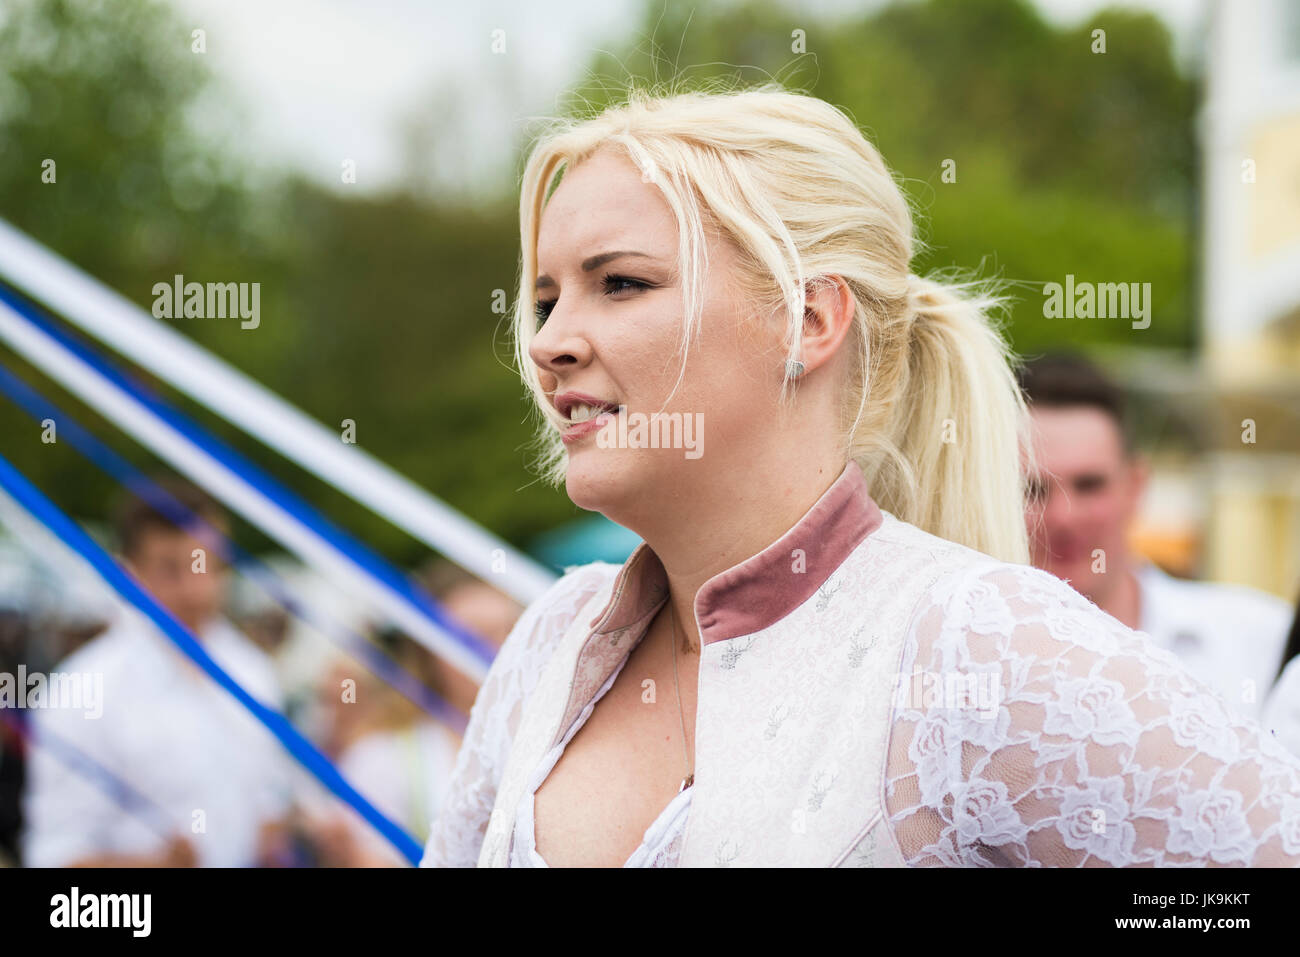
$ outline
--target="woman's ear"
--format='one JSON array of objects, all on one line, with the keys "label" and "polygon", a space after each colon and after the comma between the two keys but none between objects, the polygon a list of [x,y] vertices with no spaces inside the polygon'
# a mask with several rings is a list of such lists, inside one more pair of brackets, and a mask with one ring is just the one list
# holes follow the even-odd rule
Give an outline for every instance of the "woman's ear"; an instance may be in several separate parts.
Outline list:
[{"label": "woman's ear", "polygon": [[800,358],[806,371],[811,371],[828,362],[834,355],[852,327],[856,311],[856,301],[845,280],[837,275],[818,277],[810,281],[807,288]]}]

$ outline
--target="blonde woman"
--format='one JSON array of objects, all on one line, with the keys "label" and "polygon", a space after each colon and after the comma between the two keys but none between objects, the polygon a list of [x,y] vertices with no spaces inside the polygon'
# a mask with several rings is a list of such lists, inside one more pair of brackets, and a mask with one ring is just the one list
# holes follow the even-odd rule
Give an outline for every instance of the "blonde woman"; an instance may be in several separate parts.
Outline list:
[{"label": "blonde woman", "polygon": [[515,328],[520,373],[540,413],[545,469],[580,507],[601,512],[645,539],[625,564],[575,567],[527,610],[505,643],[476,702],[442,813],[434,825],[422,863],[432,866],[1294,865],[1300,862],[1300,766],[1160,651],[1048,574],[1028,567],[1020,462],[1025,412],[1002,340],[985,315],[989,303],[909,273],[915,243],[909,208],[879,154],[840,110],[809,96],[763,87],[733,93],[642,94],[591,119],[563,123],[538,142],[526,166],[521,197],[522,269]]}]

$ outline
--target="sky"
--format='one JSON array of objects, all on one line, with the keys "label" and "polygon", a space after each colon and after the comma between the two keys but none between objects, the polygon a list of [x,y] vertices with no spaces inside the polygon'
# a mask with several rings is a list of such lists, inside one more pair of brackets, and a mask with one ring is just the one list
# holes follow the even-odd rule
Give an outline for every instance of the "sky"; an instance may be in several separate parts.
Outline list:
[{"label": "sky", "polygon": [[[212,136],[267,169],[296,168],[320,183],[364,191],[380,191],[405,177],[436,191],[487,192],[516,175],[513,149],[530,118],[554,113],[558,97],[596,49],[612,49],[641,22],[645,0],[480,0],[453,3],[433,0],[171,0],[205,34],[207,63],[231,98],[199,111],[195,120]],[[1129,0],[1127,5],[1154,11],[1169,23],[1183,56],[1190,56],[1208,0]],[[1059,24],[1073,24],[1109,3],[1104,0],[1036,0],[1046,19]],[[787,0],[787,7],[815,15],[869,10],[881,5],[881,0]],[[343,184],[344,161],[351,161],[356,183]],[[495,36],[505,51],[494,52],[492,45]]]}]

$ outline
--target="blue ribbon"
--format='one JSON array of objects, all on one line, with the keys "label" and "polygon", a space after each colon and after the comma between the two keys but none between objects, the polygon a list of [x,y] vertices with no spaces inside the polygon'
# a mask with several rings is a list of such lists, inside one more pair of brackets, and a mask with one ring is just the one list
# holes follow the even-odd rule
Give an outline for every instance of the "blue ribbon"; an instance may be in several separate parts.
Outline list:
[{"label": "blue ribbon", "polygon": [[446,615],[436,603],[382,558],[335,526],[300,499],[234,450],[177,411],[145,386],[130,377],[45,316],[40,309],[0,282],[0,299],[26,320],[80,359],[197,446],[376,579],[384,584],[490,667],[496,649]]},{"label": "blue ribbon", "polygon": [[466,724],[465,716],[407,672],[389,656],[349,629],[342,629],[342,638],[336,638],[334,631],[288,594],[273,571],[191,510],[52,402],[7,368],[0,366],[0,390],[36,421],[55,420],[61,436],[88,460],[179,526],[202,529],[220,542],[225,551],[224,557],[257,584],[286,611],[316,627],[358,659],[370,670],[434,718],[463,734]]},{"label": "blue ribbon", "polygon": [[291,755],[329,790],[351,807],[387,839],[412,865],[418,865],[423,851],[415,839],[375,808],[343,778],[327,757],[297,731],[284,716],[256,699],[218,665],[189,631],[158,603],[73,521],[65,515],[4,458],[0,455],[0,486],[29,513],[85,559],[121,596],[142,612],[192,661],[213,680],[227,691],[276,737]]}]

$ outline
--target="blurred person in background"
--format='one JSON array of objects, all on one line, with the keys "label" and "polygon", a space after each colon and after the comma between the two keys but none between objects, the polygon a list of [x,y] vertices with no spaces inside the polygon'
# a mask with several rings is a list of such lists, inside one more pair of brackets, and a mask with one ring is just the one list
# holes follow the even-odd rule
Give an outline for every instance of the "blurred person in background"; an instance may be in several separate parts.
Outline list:
[{"label": "blurred person in background", "polygon": [[320,672],[310,713],[313,739],[328,756],[336,760],[358,739],[371,731],[382,719],[377,708],[376,694],[371,693],[377,686],[369,672],[350,656],[336,651]]},{"label": "blurred person in background", "polygon": [[[436,720],[396,690],[367,673],[358,684],[357,699],[370,701],[366,729],[345,748],[337,761],[340,771],[372,804],[422,842],[427,839],[430,823],[439,811],[459,749],[460,737],[456,731]],[[437,686],[439,671],[437,660],[415,641],[395,630],[380,633],[379,643],[402,669],[428,687]],[[345,814],[353,832],[356,854],[352,866],[401,866],[405,861],[376,831],[354,814]]]},{"label": "blurred person in background", "polygon": [[263,608],[240,616],[236,620],[239,628],[255,645],[268,655],[274,657],[284,645],[289,631],[290,615],[283,609],[276,606]]},{"label": "blurred person in background", "polygon": [[1123,624],[1148,634],[1156,645],[1177,655],[1193,675],[1214,688],[1237,713],[1259,721],[1268,692],[1277,674],[1292,613],[1285,602],[1267,593],[1236,585],[1194,582],[1173,578],[1131,548],[1128,537],[1148,478],[1149,465],[1133,446],[1122,392],[1084,357],[1056,353],[1028,361],[1021,370],[1021,384],[1030,405],[1038,471],[1028,478],[1027,518],[1033,564],[1061,578]]},{"label": "blurred person in background", "polygon": [[[17,680],[21,668],[28,675],[49,673],[55,661],[68,655],[108,627],[121,610],[104,585],[75,566],[52,562],[47,543],[41,542],[35,557],[16,540],[0,536],[0,682],[11,681],[13,690],[21,695]],[[29,710],[8,706],[17,703],[0,690],[0,866],[20,866],[23,828],[22,800],[29,750]],[[5,516],[5,524],[12,520],[12,513]]]},{"label": "blurred person in background", "polygon": [[[55,666],[56,672],[102,676],[102,713],[98,718],[68,707],[32,711],[33,735],[25,797],[24,863],[29,866],[244,866],[293,862],[305,856],[309,841],[291,815],[295,768],[276,740],[248,712],[141,617],[124,613],[111,627]],[[192,485],[164,480],[160,485],[187,513],[167,515],[138,498],[125,499],[115,515],[120,557],[129,572],[201,642],[214,661],[267,706],[280,707],[280,693],[268,658],[222,616],[227,577],[217,532],[224,533],[227,521],[215,502]],[[105,791],[40,745],[45,731],[71,743],[160,807],[176,830],[168,839],[116,804]]]},{"label": "blurred person in background", "polygon": [[[20,858],[21,799],[26,763],[25,746],[18,722],[22,719],[18,712],[11,713],[0,705],[0,867],[16,866]],[[17,666],[24,658],[23,652],[27,636],[27,624],[25,616],[0,596],[0,673],[9,674],[16,672]]]},{"label": "blurred person in background", "polygon": [[[423,842],[442,805],[461,744],[460,732],[430,717],[398,692],[367,675],[359,680],[356,707],[340,706],[349,727],[355,729],[339,757],[339,769],[373,804]],[[443,612],[499,649],[523,610],[512,598],[449,561],[438,559],[421,571],[419,582],[436,598]],[[381,632],[380,642],[398,664],[463,714],[471,711],[479,685],[455,668],[428,653],[421,645],[397,631]],[[354,814],[345,815],[355,838],[356,857],[350,862],[357,866],[397,866],[403,863],[394,850]],[[336,668],[330,680],[337,682],[344,672]]]},{"label": "blurred person in background", "polygon": [[[488,640],[495,648],[500,648],[523,612],[523,607],[505,593],[445,559],[438,559],[425,568],[420,577],[425,587],[436,599],[445,612],[471,631]],[[469,713],[480,688],[474,681],[444,662],[438,660],[434,689],[445,699],[462,712]]]}]

